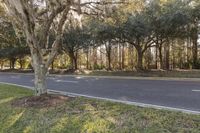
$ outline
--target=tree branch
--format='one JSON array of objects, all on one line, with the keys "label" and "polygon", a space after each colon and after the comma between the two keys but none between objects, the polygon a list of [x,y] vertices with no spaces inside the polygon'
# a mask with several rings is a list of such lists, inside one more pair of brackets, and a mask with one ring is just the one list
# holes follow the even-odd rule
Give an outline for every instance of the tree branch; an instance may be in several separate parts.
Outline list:
[{"label": "tree branch", "polygon": [[61,44],[62,34],[63,25],[64,25],[67,18],[68,13],[70,9],[70,5],[68,5],[63,12],[63,13],[59,22],[58,25],[57,31],[56,38],[52,46],[50,54],[48,59],[45,65],[47,67],[50,65],[54,58],[57,54],[60,44]]}]

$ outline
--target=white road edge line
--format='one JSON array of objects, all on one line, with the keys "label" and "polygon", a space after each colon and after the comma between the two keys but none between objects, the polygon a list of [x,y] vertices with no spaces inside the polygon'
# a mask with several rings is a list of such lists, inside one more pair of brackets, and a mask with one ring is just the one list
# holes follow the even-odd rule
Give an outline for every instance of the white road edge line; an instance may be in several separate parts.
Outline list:
[{"label": "white road edge line", "polygon": [[0,82],[0,84],[4,84],[9,85],[17,86],[25,88],[32,90],[34,90],[34,88],[30,86],[21,85],[13,83],[4,82]]},{"label": "white road edge line", "polygon": [[66,80],[58,80],[58,79],[53,81],[58,82],[71,83],[78,83],[78,81],[74,81]]},{"label": "white road edge line", "polygon": [[[126,101],[113,99],[100,97],[93,96],[81,94],[67,92],[61,91],[59,91],[48,89],[48,92],[51,93],[58,93],[62,95],[71,96],[73,97],[76,96],[89,98],[96,99],[104,100],[113,102],[122,103],[130,105],[133,105],[141,107],[146,107],[148,108],[161,109],[159,110],[163,109],[171,111],[177,111],[190,114],[198,114],[199,116],[200,112],[200,111],[195,111],[184,109],[172,107],[164,106],[156,105],[152,104],[148,104],[137,102]],[[27,86],[11,83],[4,82],[0,82],[0,83],[9,85],[13,85],[34,90],[34,88],[29,86]]]},{"label": "white road edge line", "polygon": [[194,92],[200,92],[200,90],[191,90]]}]

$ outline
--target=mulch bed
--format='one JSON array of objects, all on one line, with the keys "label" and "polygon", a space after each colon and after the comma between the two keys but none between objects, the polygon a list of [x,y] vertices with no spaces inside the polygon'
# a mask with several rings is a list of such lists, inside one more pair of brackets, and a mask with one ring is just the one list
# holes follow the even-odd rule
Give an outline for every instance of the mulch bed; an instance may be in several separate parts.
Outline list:
[{"label": "mulch bed", "polygon": [[34,107],[39,108],[52,107],[60,105],[65,103],[66,102],[74,99],[74,97],[69,97],[60,95],[48,94],[43,94],[45,95],[37,96],[33,96],[25,97],[17,99],[16,99],[13,101],[12,101],[11,105],[15,107]]}]

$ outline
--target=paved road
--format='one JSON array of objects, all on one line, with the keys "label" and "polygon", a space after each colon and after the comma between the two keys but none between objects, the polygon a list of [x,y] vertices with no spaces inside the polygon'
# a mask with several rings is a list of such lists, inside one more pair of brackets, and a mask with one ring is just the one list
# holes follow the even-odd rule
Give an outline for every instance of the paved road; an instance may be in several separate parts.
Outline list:
[{"label": "paved road", "polygon": [[[50,76],[47,81],[48,89],[52,89],[55,90],[92,96],[112,99],[132,102],[136,102],[157,105],[189,110],[194,111],[200,111],[200,81],[184,81],[162,80],[156,80],[128,79],[104,78],[92,77],[70,76]],[[0,82],[4,82],[11,83],[28,86],[33,86],[34,79],[32,75],[13,74],[0,73]]]}]

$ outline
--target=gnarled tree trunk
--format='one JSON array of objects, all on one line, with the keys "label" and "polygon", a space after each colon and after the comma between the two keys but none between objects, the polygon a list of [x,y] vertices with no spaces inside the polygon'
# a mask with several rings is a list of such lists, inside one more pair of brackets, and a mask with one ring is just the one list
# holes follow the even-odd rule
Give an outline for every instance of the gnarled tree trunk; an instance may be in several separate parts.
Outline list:
[{"label": "gnarled tree trunk", "polygon": [[143,70],[143,54],[142,49],[138,48],[136,48],[137,50],[137,70]]},{"label": "gnarled tree trunk", "polygon": [[31,54],[32,58],[32,62],[31,63],[34,70],[34,74],[35,80],[34,79],[35,91],[35,95],[40,96],[42,94],[46,94],[47,92],[46,79],[46,75],[48,70],[48,66],[45,65],[47,64],[43,63],[43,61],[42,57],[38,51],[39,50],[37,50],[32,47],[30,47]]},{"label": "gnarled tree trunk", "polygon": [[75,53],[73,52],[71,53],[69,53],[70,61],[71,65],[71,69],[76,70],[78,69],[77,56],[78,53],[76,51]]},{"label": "gnarled tree trunk", "polygon": [[42,94],[46,94],[47,92],[46,80],[47,68],[46,69],[45,65],[41,64],[38,64],[38,65],[34,67],[35,81],[35,95],[40,96]]}]

